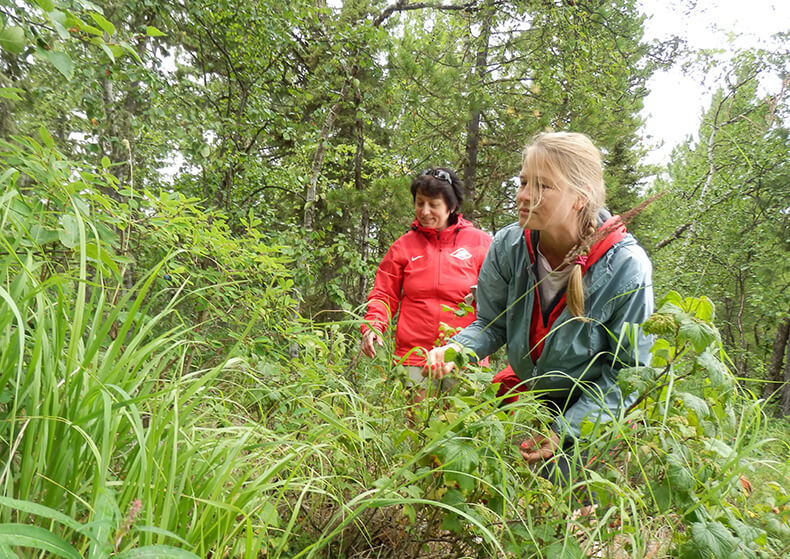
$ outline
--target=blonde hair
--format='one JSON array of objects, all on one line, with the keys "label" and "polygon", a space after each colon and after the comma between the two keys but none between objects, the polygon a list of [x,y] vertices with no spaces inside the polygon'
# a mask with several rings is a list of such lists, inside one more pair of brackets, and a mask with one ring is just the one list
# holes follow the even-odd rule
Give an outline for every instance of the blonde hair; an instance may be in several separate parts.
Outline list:
[{"label": "blonde hair", "polygon": [[[538,184],[540,170],[548,168],[557,179],[574,193],[584,204],[578,213],[580,240],[567,257],[574,257],[588,253],[590,247],[586,240],[590,240],[597,230],[597,216],[605,201],[606,192],[604,183],[601,153],[588,136],[580,133],[564,132],[552,132],[537,134],[523,151],[523,165],[527,172],[527,184]],[[581,264],[571,261],[571,270],[566,291],[566,301],[570,312],[577,317],[584,316],[584,295]],[[542,194],[539,189],[537,199],[531,202],[531,208],[541,204]]]}]

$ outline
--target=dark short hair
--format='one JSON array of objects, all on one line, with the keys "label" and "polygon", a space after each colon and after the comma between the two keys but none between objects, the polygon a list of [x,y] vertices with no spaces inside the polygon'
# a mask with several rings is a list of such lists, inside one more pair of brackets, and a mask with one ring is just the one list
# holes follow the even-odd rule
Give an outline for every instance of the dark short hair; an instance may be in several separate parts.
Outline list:
[{"label": "dark short hair", "polygon": [[455,223],[462,203],[464,198],[464,191],[462,182],[457,175],[454,170],[446,167],[432,167],[425,170],[412,180],[411,189],[413,200],[415,200],[418,192],[426,196],[433,198],[441,196],[450,210],[450,224]]}]

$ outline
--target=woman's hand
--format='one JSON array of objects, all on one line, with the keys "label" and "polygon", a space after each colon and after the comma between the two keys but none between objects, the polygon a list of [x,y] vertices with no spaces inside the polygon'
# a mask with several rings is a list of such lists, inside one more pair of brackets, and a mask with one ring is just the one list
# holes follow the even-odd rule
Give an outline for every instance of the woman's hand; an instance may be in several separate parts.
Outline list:
[{"label": "woman's hand", "polygon": [[377,350],[376,345],[383,346],[383,339],[381,335],[370,328],[363,336],[361,350],[364,354],[371,358],[375,358]]},{"label": "woman's hand", "polygon": [[451,372],[456,367],[454,362],[444,362],[444,356],[447,350],[451,348],[461,352],[461,348],[456,344],[450,344],[445,346],[434,348],[430,350],[427,357],[426,364],[423,368],[422,375],[433,379],[440,379]]},{"label": "woman's hand", "polygon": [[558,435],[553,430],[550,435],[546,436],[541,434],[537,434],[522,442],[520,446],[520,452],[528,464],[533,464],[541,460],[547,460],[553,456],[555,451],[560,445],[560,440]]}]

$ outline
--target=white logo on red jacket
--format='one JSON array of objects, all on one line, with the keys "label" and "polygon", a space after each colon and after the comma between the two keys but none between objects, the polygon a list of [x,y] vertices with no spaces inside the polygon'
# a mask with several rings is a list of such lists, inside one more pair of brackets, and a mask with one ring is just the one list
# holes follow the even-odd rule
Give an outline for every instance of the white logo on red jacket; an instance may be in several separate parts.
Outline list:
[{"label": "white logo on red jacket", "polygon": [[467,260],[473,256],[469,251],[464,248],[459,248],[450,255],[461,260]]},{"label": "white logo on red jacket", "polygon": [[424,257],[424,255],[420,255],[416,256],[413,256],[411,259],[411,261],[415,261],[419,259]]}]

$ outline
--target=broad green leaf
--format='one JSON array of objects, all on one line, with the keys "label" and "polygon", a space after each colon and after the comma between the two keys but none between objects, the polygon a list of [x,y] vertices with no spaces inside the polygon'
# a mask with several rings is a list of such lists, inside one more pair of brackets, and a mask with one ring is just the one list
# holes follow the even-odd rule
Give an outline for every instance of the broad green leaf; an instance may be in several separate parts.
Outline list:
[{"label": "broad green leaf", "polygon": [[441,529],[449,531],[455,533],[461,533],[464,527],[462,522],[457,514],[451,511],[447,511],[444,515],[441,525]]},{"label": "broad green leaf", "polygon": [[720,558],[728,556],[730,552],[736,548],[737,543],[734,537],[725,526],[718,522],[696,522],[691,524],[690,529],[692,539],[699,549],[707,551],[714,558]]},{"label": "broad green leaf", "polygon": [[679,462],[670,463],[667,473],[667,476],[672,486],[673,493],[678,491],[690,493],[695,489],[695,479],[692,473],[686,466]]},{"label": "broad green leaf", "polygon": [[110,22],[102,15],[96,12],[90,12],[90,15],[96,24],[110,36],[114,35],[116,33],[116,29],[114,25]]},{"label": "broad green leaf", "polygon": [[35,243],[41,246],[57,241],[59,238],[59,231],[46,228],[38,224],[34,224],[30,230],[30,236]]},{"label": "broad green leaf", "polygon": [[692,345],[696,353],[701,353],[705,351],[707,347],[717,340],[717,335],[715,330],[710,326],[701,322],[691,321],[686,321],[680,325],[678,333],[678,342],[687,341]]},{"label": "broad green leaf", "polygon": [[103,14],[103,9],[96,4],[88,0],[76,0],[79,5],[86,10],[87,10]]},{"label": "broad green leaf", "polygon": [[54,8],[54,2],[51,0],[35,0],[36,4],[40,7],[46,12],[50,12],[55,9]]},{"label": "broad green leaf", "polygon": [[708,438],[703,441],[706,448],[716,453],[720,456],[725,459],[729,459],[733,455],[735,451],[731,446],[719,439]]},{"label": "broad green leaf", "polygon": [[712,321],[715,315],[715,308],[713,303],[707,296],[702,296],[697,299],[691,300],[689,309],[694,311],[694,316],[699,319],[708,322]]},{"label": "broad green leaf", "polygon": [[666,366],[671,361],[674,356],[674,347],[666,339],[658,338],[654,343],[651,349],[651,366],[660,368]]},{"label": "broad green leaf", "polygon": [[70,33],[63,24],[55,20],[50,21],[61,39],[66,40],[70,38]]},{"label": "broad green leaf", "polygon": [[658,302],[657,308],[661,309],[664,305],[668,304],[672,304],[679,307],[683,304],[683,299],[681,295],[677,291],[671,290]]},{"label": "broad green leaf", "polygon": [[56,22],[60,24],[65,27],[69,27],[76,26],[68,19],[71,16],[60,10],[54,10],[54,9],[47,13],[48,19],[52,22]]},{"label": "broad green leaf", "polygon": [[107,169],[111,165],[111,161],[110,160],[107,156],[103,156],[101,160],[101,164],[103,169]]},{"label": "broad green leaf", "polygon": [[72,249],[79,245],[79,227],[78,222],[75,216],[69,214],[61,215],[60,222],[62,228],[59,233],[59,237],[62,244],[68,248]]},{"label": "broad green leaf", "polygon": [[73,76],[73,62],[69,55],[64,52],[56,51],[51,51],[38,47],[36,51],[37,56],[50,62],[65,77],[69,80],[71,80]]},{"label": "broad green leaf", "polygon": [[16,26],[10,26],[0,30],[0,47],[10,53],[16,55],[21,54],[25,46],[25,36],[23,28]]},{"label": "broad green leaf", "polygon": [[587,556],[582,549],[579,544],[573,536],[561,540],[553,543],[543,550],[543,556],[548,558],[557,559],[586,559]]},{"label": "broad green leaf", "polygon": [[139,56],[139,55],[135,49],[125,41],[121,41],[117,44],[120,46],[126,51],[132,55],[135,59],[136,60],[141,63],[142,61]]},{"label": "broad green leaf", "polygon": [[710,413],[710,410],[705,400],[693,394],[686,392],[680,392],[676,394],[684,404],[684,406],[695,414],[699,420],[707,418]]},{"label": "broad green leaf", "polygon": [[655,383],[657,376],[664,370],[660,368],[639,366],[625,368],[619,371],[617,377],[618,384],[626,395],[633,392],[642,393]]},{"label": "broad green leaf", "polygon": [[113,52],[106,43],[102,41],[98,44],[107,55],[111,62],[115,63],[115,55]]},{"label": "broad green leaf", "polygon": [[154,37],[167,35],[155,27],[153,26],[147,26],[146,29],[146,35],[149,36]]},{"label": "broad green leaf", "polygon": [[708,378],[713,388],[722,392],[729,392],[733,384],[732,378],[725,365],[710,352],[706,351],[696,357],[696,363],[704,370],[708,372]]},{"label": "broad green leaf", "polygon": [[0,545],[0,559],[19,559],[19,556],[15,553],[13,551],[9,546]]},{"label": "broad green leaf", "polygon": [[191,552],[171,546],[163,545],[151,545],[125,551],[118,554],[114,555],[114,559],[200,559],[199,556]]},{"label": "broad green leaf", "polygon": [[58,536],[40,527],[22,524],[2,524],[0,527],[0,546],[16,546],[36,549],[48,552],[56,556],[68,559],[82,559],[81,555],[74,547]]}]

